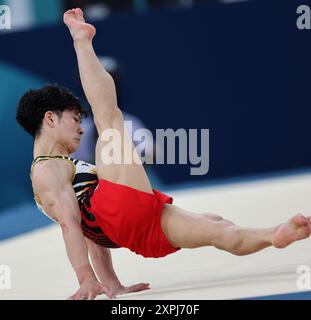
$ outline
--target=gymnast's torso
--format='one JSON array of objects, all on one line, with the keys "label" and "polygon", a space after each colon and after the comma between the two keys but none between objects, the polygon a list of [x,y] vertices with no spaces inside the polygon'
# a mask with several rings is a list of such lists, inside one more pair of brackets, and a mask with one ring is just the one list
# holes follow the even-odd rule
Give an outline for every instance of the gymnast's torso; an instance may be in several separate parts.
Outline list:
[{"label": "gymnast's torso", "polygon": [[[120,247],[107,237],[101,228],[97,225],[95,215],[92,213],[89,199],[92,195],[98,184],[98,177],[96,171],[96,166],[92,164],[65,156],[38,156],[32,161],[30,176],[35,165],[41,161],[45,161],[51,159],[58,159],[68,161],[73,168],[72,185],[78,201],[81,214],[81,226],[84,236],[91,240],[95,243],[102,246],[110,248],[118,248]],[[34,199],[39,210],[44,214],[55,222],[58,222],[52,218],[45,212],[40,199],[38,195],[34,194]]]}]

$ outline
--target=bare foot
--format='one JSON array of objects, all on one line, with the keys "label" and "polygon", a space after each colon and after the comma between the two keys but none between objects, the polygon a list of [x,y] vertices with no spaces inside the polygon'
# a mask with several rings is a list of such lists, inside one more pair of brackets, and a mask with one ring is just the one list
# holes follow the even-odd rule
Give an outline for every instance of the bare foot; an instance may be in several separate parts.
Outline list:
[{"label": "bare foot", "polygon": [[64,22],[68,27],[74,41],[81,40],[92,40],[96,33],[96,30],[94,26],[90,24],[86,23],[83,15],[83,11],[79,8],[75,9],[71,9],[64,13],[64,17],[63,18]]},{"label": "bare foot", "polygon": [[304,239],[309,237],[311,232],[311,217],[306,217],[301,214],[297,214],[288,221],[288,222],[281,225],[279,227],[275,233],[272,238],[272,245],[277,248],[284,248],[295,241]]}]

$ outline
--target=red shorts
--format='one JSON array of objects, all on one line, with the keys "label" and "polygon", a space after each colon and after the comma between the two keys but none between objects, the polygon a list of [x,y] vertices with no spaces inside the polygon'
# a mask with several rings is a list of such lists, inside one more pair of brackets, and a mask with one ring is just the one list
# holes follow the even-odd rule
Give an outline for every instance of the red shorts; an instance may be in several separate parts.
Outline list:
[{"label": "red shorts", "polygon": [[162,210],[165,203],[173,204],[173,198],[153,189],[153,194],[141,191],[125,185],[114,183],[104,179],[100,179],[99,183],[90,200],[92,211],[96,217],[96,221],[106,235],[115,243],[147,258],[159,258],[175,252],[182,248],[176,248],[169,243],[161,227],[161,220]]}]

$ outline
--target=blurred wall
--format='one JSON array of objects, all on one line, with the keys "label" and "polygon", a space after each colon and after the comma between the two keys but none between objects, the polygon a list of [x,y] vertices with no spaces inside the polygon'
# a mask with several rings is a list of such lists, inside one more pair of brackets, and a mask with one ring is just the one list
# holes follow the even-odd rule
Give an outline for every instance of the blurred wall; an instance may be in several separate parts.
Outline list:
[{"label": "blurred wall", "polygon": [[16,108],[19,98],[23,93],[31,87],[40,87],[45,83],[42,79],[14,66],[11,66],[0,63],[0,81],[1,85],[0,92],[0,131],[1,137],[0,141],[1,159],[1,180],[2,182],[0,186],[1,194],[0,208],[20,203],[20,202],[29,200],[32,196],[31,187],[29,176],[29,170],[33,155],[32,148],[33,141],[31,136],[26,135],[22,129],[15,123]]},{"label": "blurred wall", "polygon": [[4,4],[9,6],[11,10],[14,31],[18,30],[22,30],[26,28],[37,27],[45,25],[52,25],[61,22],[62,18],[62,13],[64,10],[64,5],[63,0],[2,0],[0,4]]},{"label": "blurred wall", "polygon": [[[309,146],[310,128],[309,85],[311,46],[311,31],[299,31],[296,27],[296,8],[302,1],[262,0],[229,5],[215,4],[198,5],[191,9],[160,10],[142,15],[118,14],[96,24],[97,34],[94,44],[98,55],[114,56],[123,63],[125,71],[125,103],[123,109],[140,117],[150,129],[210,128],[210,170],[206,176],[190,176],[189,165],[160,165],[154,166],[164,182],[197,181],[311,166],[311,152]],[[2,46],[0,52],[1,72],[1,132],[2,167],[12,167],[13,161],[17,161],[14,169],[1,172],[6,181],[11,181],[12,188],[26,189],[30,186],[25,181],[31,159],[32,140],[22,133],[15,123],[15,102],[26,87],[38,87],[44,82],[57,82],[68,87],[75,92],[79,88],[74,79],[76,61],[70,37],[65,25],[9,34],[0,35]],[[29,81],[21,76],[13,77],[21,70],[25,70],[35,76]]]}]

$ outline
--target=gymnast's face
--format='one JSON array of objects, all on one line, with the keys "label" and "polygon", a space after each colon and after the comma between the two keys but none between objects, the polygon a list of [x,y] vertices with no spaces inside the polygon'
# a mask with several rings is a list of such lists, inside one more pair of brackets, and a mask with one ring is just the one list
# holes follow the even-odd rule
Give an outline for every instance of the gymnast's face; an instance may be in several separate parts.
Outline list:
[{"label": "gymnast's face", "polygon": [[79,112],[71,110],[65,110],[61,116],[51,112],[51,117],[53,120],[50,132],[53,136],[53,139],[56,140],[57,144],[63,147],[68,150],[69,154],[75,152],[79,147],[83,132],[83,130],[81,127],[81,115]]}]

